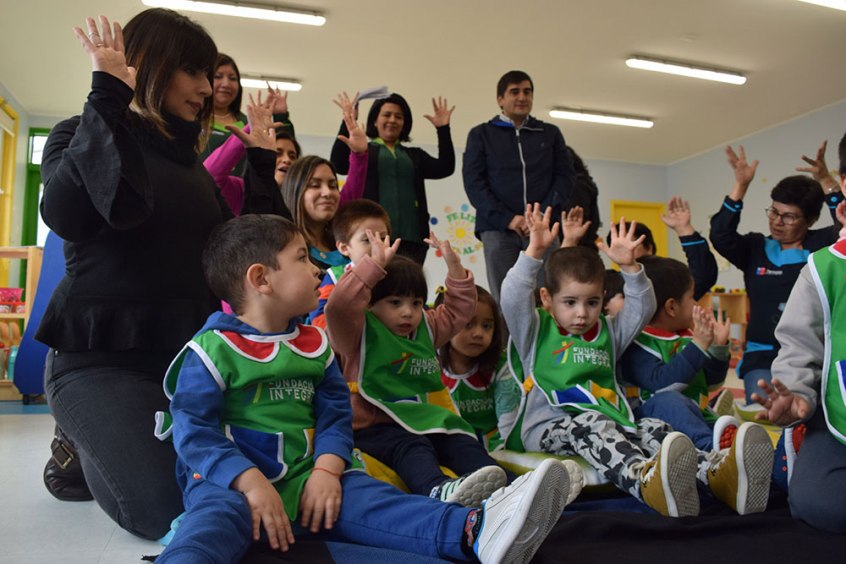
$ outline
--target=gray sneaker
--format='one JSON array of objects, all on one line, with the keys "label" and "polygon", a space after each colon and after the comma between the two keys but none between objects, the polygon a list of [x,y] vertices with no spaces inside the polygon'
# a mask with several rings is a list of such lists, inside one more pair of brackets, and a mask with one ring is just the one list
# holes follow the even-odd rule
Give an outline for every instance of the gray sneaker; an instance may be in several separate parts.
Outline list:
[{"label": "gray sneaker", "polygon": [[504,470],[500,466],[490,465],[457,478],[448,480],[431,490],[429,497],[449,503],[458,503],[466,507],[481,507],[483,501],[489,497],[492,493],[506,484],[507,478]]}]

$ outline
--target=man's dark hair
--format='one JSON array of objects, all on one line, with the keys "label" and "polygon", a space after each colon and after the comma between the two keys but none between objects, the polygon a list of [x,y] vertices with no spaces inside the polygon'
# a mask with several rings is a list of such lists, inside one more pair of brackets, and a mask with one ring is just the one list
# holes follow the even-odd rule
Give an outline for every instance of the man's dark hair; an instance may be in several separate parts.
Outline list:
[{"label": "man's dark hair", "polygon": [[228,302],[237,315],[243,312],[244,301],[244,276],[251,265],[260,264],[275,270],[279,268],[277,255],[300,233],[294,223],[277,215],[263,214],[247,214],[227,221],[215,227],[211,233],[204,249],[202,259],[203,271],[209,287],[217,297]]},{"label": "man's dark hair", "polygon": [[694,283],[692,275],[687,265],[675,259],[655,256],[643,256],[638,259],[639,263],[643,265],[645,273],[652,283],[657,303],[657,311],[661,311],[668,300],[673,299],[680,302],[685,293],[692,288]]},{"label": "man's dark hair", "polygon": [[406,142],[410,141],[410,134],[412,127],[412,116],[410,108],[405,99],[400,95],[396,93],[392,93],[387,97],[374,101],[367,116],[366,128],[365,132],[368,138],[375,139],[379,137],[375,124],[376,120],[383,105],[387,103],[398,105],[403,113],[404,120],[402,129],[399,136],[399,141]]},{"label": "man's dark hair", "polygon": [[428,292],[427,282],[421,266],[412,260],[402,256],[397,255],[385,266],[386,276],[373,287],[370,300],[371,305],[388,296],[410,297],[426,299]]},{"label": "man's dark hair", "polygon": [[509,85],[514,84],[519,84],[525,81],[529,81],[533,91],[534,89],[533,81],[526,72],[518,70],[512,70],[505,73],[499,80],[497,84],[497,96],[498,98],[503,96]]},{"label": "man's dark hair", "polygon": [[802,175],[796,175],[784,178],[773,188],[770,195],[772,200],[784,204],[797,206],[801,211],[809,226],[813,224],[819,217],[825,197],[821,185],[810,177]]},{"label": "man's dark hair", "polygon": [[581,283],[598,283],[604,287],[605,273],[605,268],[597,252],[586,247],[578,246],[579,247],[562,248],[558,249],[551,254],[545,264],[545,286],[550,294],[556,294],[566,280],[572,280]]}]

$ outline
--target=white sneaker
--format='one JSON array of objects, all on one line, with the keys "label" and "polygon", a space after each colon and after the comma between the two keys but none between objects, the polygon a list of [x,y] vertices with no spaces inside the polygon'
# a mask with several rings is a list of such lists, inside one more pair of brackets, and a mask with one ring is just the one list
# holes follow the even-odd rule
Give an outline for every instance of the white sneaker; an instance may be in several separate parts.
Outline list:
[{"label": "white sneaker", "polygon": [[557,460],[546,459],[533,471],[518,477],[512,484],[493,493],[483,505],[481,529],[473,546],[475,553],[483,564],[528,562],[559,519],[568,497],[570,482],[566,467]]},{"label": "white sneaker", "polygon": [[723,415],[718,418],[714,425],[712,433],[712,449],[717,451],[730,448],[733,443],[741,423],[734,416],[728,415]]},{"label": "white sneaker", "polygon": [[489,497],[493,492],[503,487],[507,482],[507,477],[504,470],[500,466],[490,465],[454,479],[448,480],[431,490],[429,497],[449,503],[458,503],[466,507],[481,507],[483,501]]},{"label": "white sneaker", "polygon": [[559,463],[564,466],[567,471],[569,478],[569,487],[566,505],[570,505],[578,496],[582,491],[584,484],[584,473],[580,465],[573,460],[567,459],[559,460]]}]

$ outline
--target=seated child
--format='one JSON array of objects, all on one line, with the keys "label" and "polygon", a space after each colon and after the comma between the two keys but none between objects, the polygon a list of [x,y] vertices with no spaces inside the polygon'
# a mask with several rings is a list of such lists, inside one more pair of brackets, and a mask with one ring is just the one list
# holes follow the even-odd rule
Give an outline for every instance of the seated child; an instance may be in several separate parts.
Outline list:
[{"label": "seated child", "polygon": [[[368,230],[371,245],[370,252],[339,280],[326,306],[327,329],[332,347],[339,356],[344,375],[352,392],[353,427],[356,446],[394,470],[411,492],[475,507],[492,491],[506,482],[506,475],[477,440],[472,426],[461,418],[441,378],[436,352],[467,324],[475,308],[476,294],[472,274],[464,268],[447,241],[442,243],[432,235],[430,244],[437,245],[448,267],[444,305],[424,312],[423,305],[428,292],[424,273],[418,264],[404,257],[394,256],[398,245],[380,241]],[[440,464],[461,475],[452,480],[441,471]]]},{"label": "seated child", "polygon": [[[502,391],[495,386],[495,375],[506,366],[507,358],[502,346],[503,332],[503,323],[498,306],[489,292],[480,286],[476,286],[477,302],[473,317],[453,338],[438,349],[438,356],[441,366],[441,380],[447,388],[463,419],[472,425],[481,441],[490,452],[504,446],[497,426],[498,422],[496,409],[497,393]],[[439,292],[435,301],[436,307],[444,303],[445,292]]]},{"label": "seated child", "polygon": [[309,323],[324,328],[326,327],[325,306],[339,279],[359,261],[370,252],[370,242],[367,236],[367,230],[372,231],[380,241],[391,234],[390,218],[384,208],[376,202],[364,198],[351,201],[339,209],[332,222],[332,229],[338,251],[352,262],[328,268],[321,284],[318,306],[309,316]]},{"label": "seated child", "polygon": [[168,371],[166,388],[176,385],[171,404],[178,479],[183,490],[186,515],[157,563],[238,562],[253,542],[265,537],[274,549],[287,550],[297,534],[320,533],[319,538],[413,552],[433,557],[487,562],[528,561],[560,516],[568,490],[568,477],[564,466],[551,462],[492,494],[479,511],[408,494],[353,469],[350,396],[324,332],[318,328],[298,324],[296,320],[317,305],[318,269],[310,261],[305,239],[291,222],[273,215],[246,215],[218,226],[211,235],[202,259],[206,278],[214,293],[231,304],[236,314],[213,313],[202,330],[186,345]]},{"label": "seated child", "polygon": [[[663,420],[692,439],[696,447],[704,451],[719,447],[719,439],[715,443],[712,431],[717,418],[708,407],[709,392],[716,390],[724,383],[728,368],[729,354],[727,345],[731,320],[716,321],[711,312],[698,306],[693,298],[693,279],[686,265],[675,259],[653,256],[639,258],[656,294],[657,310],[649,324],[626,350],[621,359],[622,379],[627,386],[627,394],[636,417],[652,417]],[[740,424],[732,420],[735,432]],[[731,431],[730,426],[724,428],[727,436]]]},{"label": "seated child", "polygon": [[540,259],[557,236],[558,224],[550,228],[551,209],[541,214],[539,204],[527,206],[526,215],[531,241],[503,282],[502,308],[524,368],[532,383],[524,403],[521,435],[526,449],[561,455],[579,455],[623,491],[628,492],[662,514],[672,516],[698,515],[699,503],[696,479],[710,486],[717,496],[730,504],[736,500],[739,485],[732,464],[721,464],[729,456],[696,451],[690,440],[661,421],[648,418],[636,421],[615,379],[615,366],[622,352],[640,332],[655,312],[655,296],[641,266],[635,260],[635,250],[644,238],[634,239],[635,223],[618,231],[612,225],[610,247],[600,240],[599,249],[620,266],[625,282],[625,306],[617,317],[607,318],[601,314],[604,268],[597,254],[582,248],[561,248],[550,256],[546,265],[546,286],[540,290],[543,307],[535,309],[532,297],[537,270],[544,265]]},{"label": "seated child", "polygon": [[[789,481],[789,502],[792,515],[817,528],[840,534],[846,533],[846,394],[843,389],[846,370],[846,338],[843,281],[846,276],[846,240],[841,238],[836,244],[813,253],[797,279],[774,334],[781,346],[772,368],[772,384],[760,379],[758,383],[768,397],[756,393],[751,397],[766,409],[755,417],[791,429],[801,422],[807,423],[800,455],[795,459]],[[846,136],[840,141],[840,187],[846,194]],[[846,226],[846,203],[840,202],[836,211],[838,220]]]}]

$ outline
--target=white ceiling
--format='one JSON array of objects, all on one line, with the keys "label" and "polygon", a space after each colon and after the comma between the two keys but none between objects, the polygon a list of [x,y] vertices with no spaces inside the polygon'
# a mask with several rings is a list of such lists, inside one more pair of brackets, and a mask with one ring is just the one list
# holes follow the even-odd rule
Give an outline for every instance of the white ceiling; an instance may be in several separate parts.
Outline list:
[{"label": "white ceiling", "polygon": [[[444,95],[457,107],[453,116],[453,138],[462,147],[469,129],[496,114],[495,85],[501,73],[514,68],[526,70],[535,81],[534,115],[546,121],[553,106],[567,106],[652,117],[656,126],[649,130],[556,121],[569,141],[584,157],[666,165],[846,98],[846,13],[788,0],[420,0],[293,0],[294,5],[323,11],[329,21],[321,28],[200,14],[187,14],[208,28],[221,50],[236,58],[242,73],[269,74],[302,79],[303,90],[288,97],[298,134],[335,135],[340,119],[331,99],[343,88],[349,91],[383,84],[407,97],[414,113],[413,141],[434,144],[434,130],[422,116],[431,110],[430,97]],[[90,81],[90,64],[70,29],[83,24],[85,15],[105,14],[124,23],[144,7],[139,0],[2,0],[0,27],[0,81],[31,115],[65,116],[80,112]],[[749,75],[746,86],[733,86],[628,69],[623,60],[632,53],[730,68]]]}]

